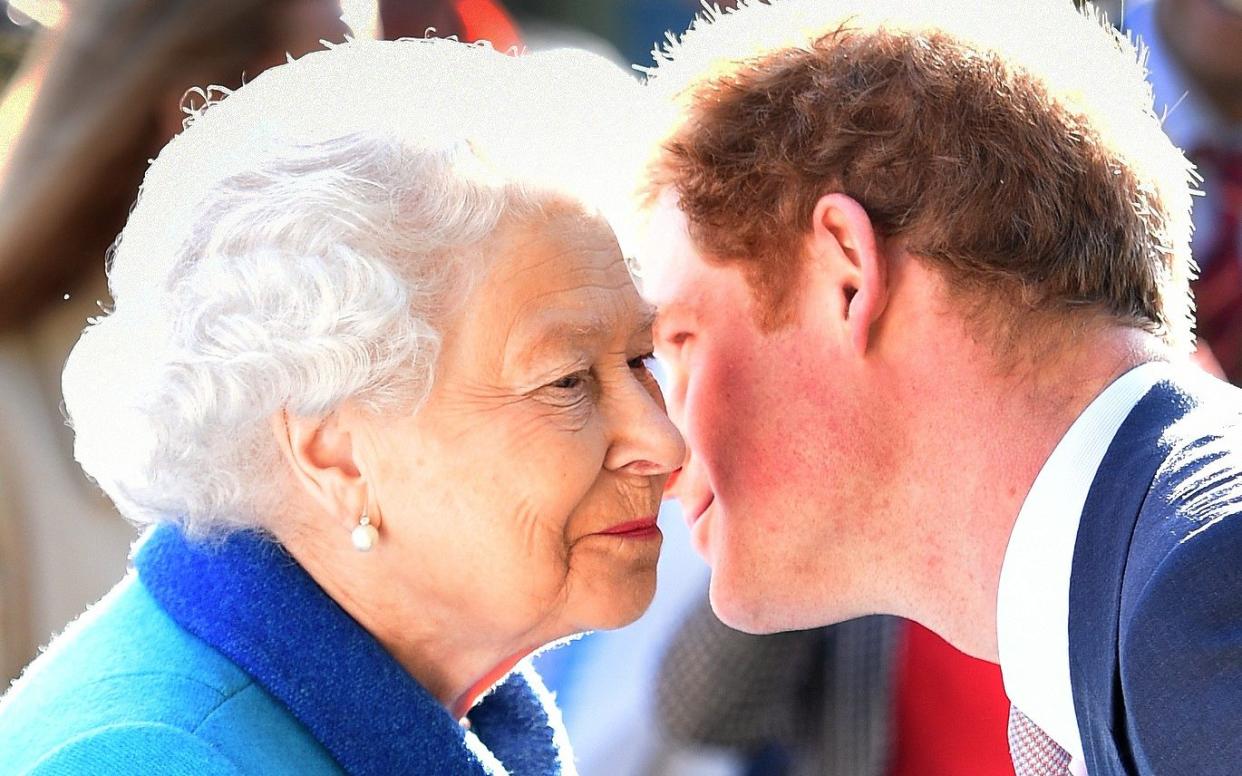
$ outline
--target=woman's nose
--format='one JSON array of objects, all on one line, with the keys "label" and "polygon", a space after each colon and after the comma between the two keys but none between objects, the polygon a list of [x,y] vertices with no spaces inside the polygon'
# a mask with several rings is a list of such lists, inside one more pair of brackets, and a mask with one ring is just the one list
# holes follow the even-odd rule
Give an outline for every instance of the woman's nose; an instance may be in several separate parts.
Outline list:
[{"label": "woman's nose", "polygon": [[613,425],[614,438],[604,464],[611,470],[624,470],[637,475],[650,476],[669,474],[682,466],[687,456],[687,449],[683,438],[666,413],[658,394],[651,394],[646,387],[635,385],[619,402]]}]

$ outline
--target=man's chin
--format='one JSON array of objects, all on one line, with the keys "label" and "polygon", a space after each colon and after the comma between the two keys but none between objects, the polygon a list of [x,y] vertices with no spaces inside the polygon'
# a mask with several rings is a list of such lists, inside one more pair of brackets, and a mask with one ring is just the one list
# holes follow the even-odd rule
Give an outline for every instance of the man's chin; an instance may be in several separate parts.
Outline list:
[{"label": "man's chin", "polygon": [[731,575],[729,562],[718,555],[713,560],[709,596],[713,611],[724,624],[736,630],[756,635],[815,628],[834,624],[859,616],[865,612],[848,606],[848,600],[822,600],[815,597],[808,597],[807,592],[812,587],[788,580],[780,584],[771,584],[772,575],[760,573],[756,575]]},{"label": "man's chin", "polygon": [[762,586],[740,581],[734,584],[724,578],[717,567],[713,565],[709,594],[712,609],[721,622],[733,629],[750,634],[761,635],[794,629],[780,621],[771,602],[765,595]]}]

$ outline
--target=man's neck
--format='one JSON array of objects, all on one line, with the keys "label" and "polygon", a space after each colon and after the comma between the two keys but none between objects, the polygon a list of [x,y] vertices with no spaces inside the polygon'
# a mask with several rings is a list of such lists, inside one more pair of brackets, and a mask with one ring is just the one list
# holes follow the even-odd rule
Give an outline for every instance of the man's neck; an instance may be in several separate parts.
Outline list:
[{"label": "man's neck", "polygon": [[1139,364],[1163,357],[1163,349],[1151,335],[1129,328],[1113,327],[1080,336],[1073,347],[1057,356],[1056,363],[1002,373],[981,365],[991,362],[985,354],[962,351],[960,363],[939,366],[939,379],[922,381],[922,386],[935,385],[934,396],[923,396],[918,403],[924,410],[913,449],[922,451],[910,465],[921,471],[901,478],[918,484],[904,487],[908,497],[904,513],[918,526],[908,562],[913,571],[895,591],[907,610],[896,612],[925,624],[966,653],[997,663],[996,607],[1001,568],[1016,518],[1038,473],[1074,421],[1112,381]]}]

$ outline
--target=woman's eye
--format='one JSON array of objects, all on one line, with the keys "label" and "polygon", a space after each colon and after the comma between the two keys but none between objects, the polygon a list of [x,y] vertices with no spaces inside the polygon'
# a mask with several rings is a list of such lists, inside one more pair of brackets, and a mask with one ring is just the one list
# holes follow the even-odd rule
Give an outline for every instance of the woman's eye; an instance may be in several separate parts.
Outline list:
[{"label": "woman's eye", "polygon": [[548,384],[548,387],[561,390],[574,390],[580,388],[585,381],[585,375],[581,373],[575,373],[561,378]]},{"label": "woman's eye", "polygon": [[594,391],[594,376],[589,370],[581,370],[563,376],[543,386],[536,394],[540,400],[550,405],[567,409],[581,406],[590,399]]},{"label": "woman's eye", "polygon": [[584,399],[591,392],[594,381],[593,372],[584,369],[563,376],[545,385],[541,390],[545,397],[556,403],[563,404],[576,403]]},{"label": "woman's eye", "polygon": [[632,359],[627,362],[629,367],[634,370],[643,369],[650,369],[652,360],[654,359],[654,353],[650,352]]}]

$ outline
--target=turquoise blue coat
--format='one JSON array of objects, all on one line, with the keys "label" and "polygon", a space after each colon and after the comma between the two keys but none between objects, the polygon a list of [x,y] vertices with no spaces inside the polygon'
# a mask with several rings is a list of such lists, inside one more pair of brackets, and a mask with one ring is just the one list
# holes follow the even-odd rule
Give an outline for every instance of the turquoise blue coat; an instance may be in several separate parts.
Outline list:
[{"label": "turquoise blue coat", "polygon": [[277,545],[254,536],[236,536],[210,549],[189,543],[174,528],[164,527],[151,534],[135,556],[135,571],[50,645],[0,702],[0,774],[158,773],[203,776],[247,774],[560,774],[574,770],[559,718],[538,678],[528,668],[517,672],[470,712],[468,732],[305,574]]}]

